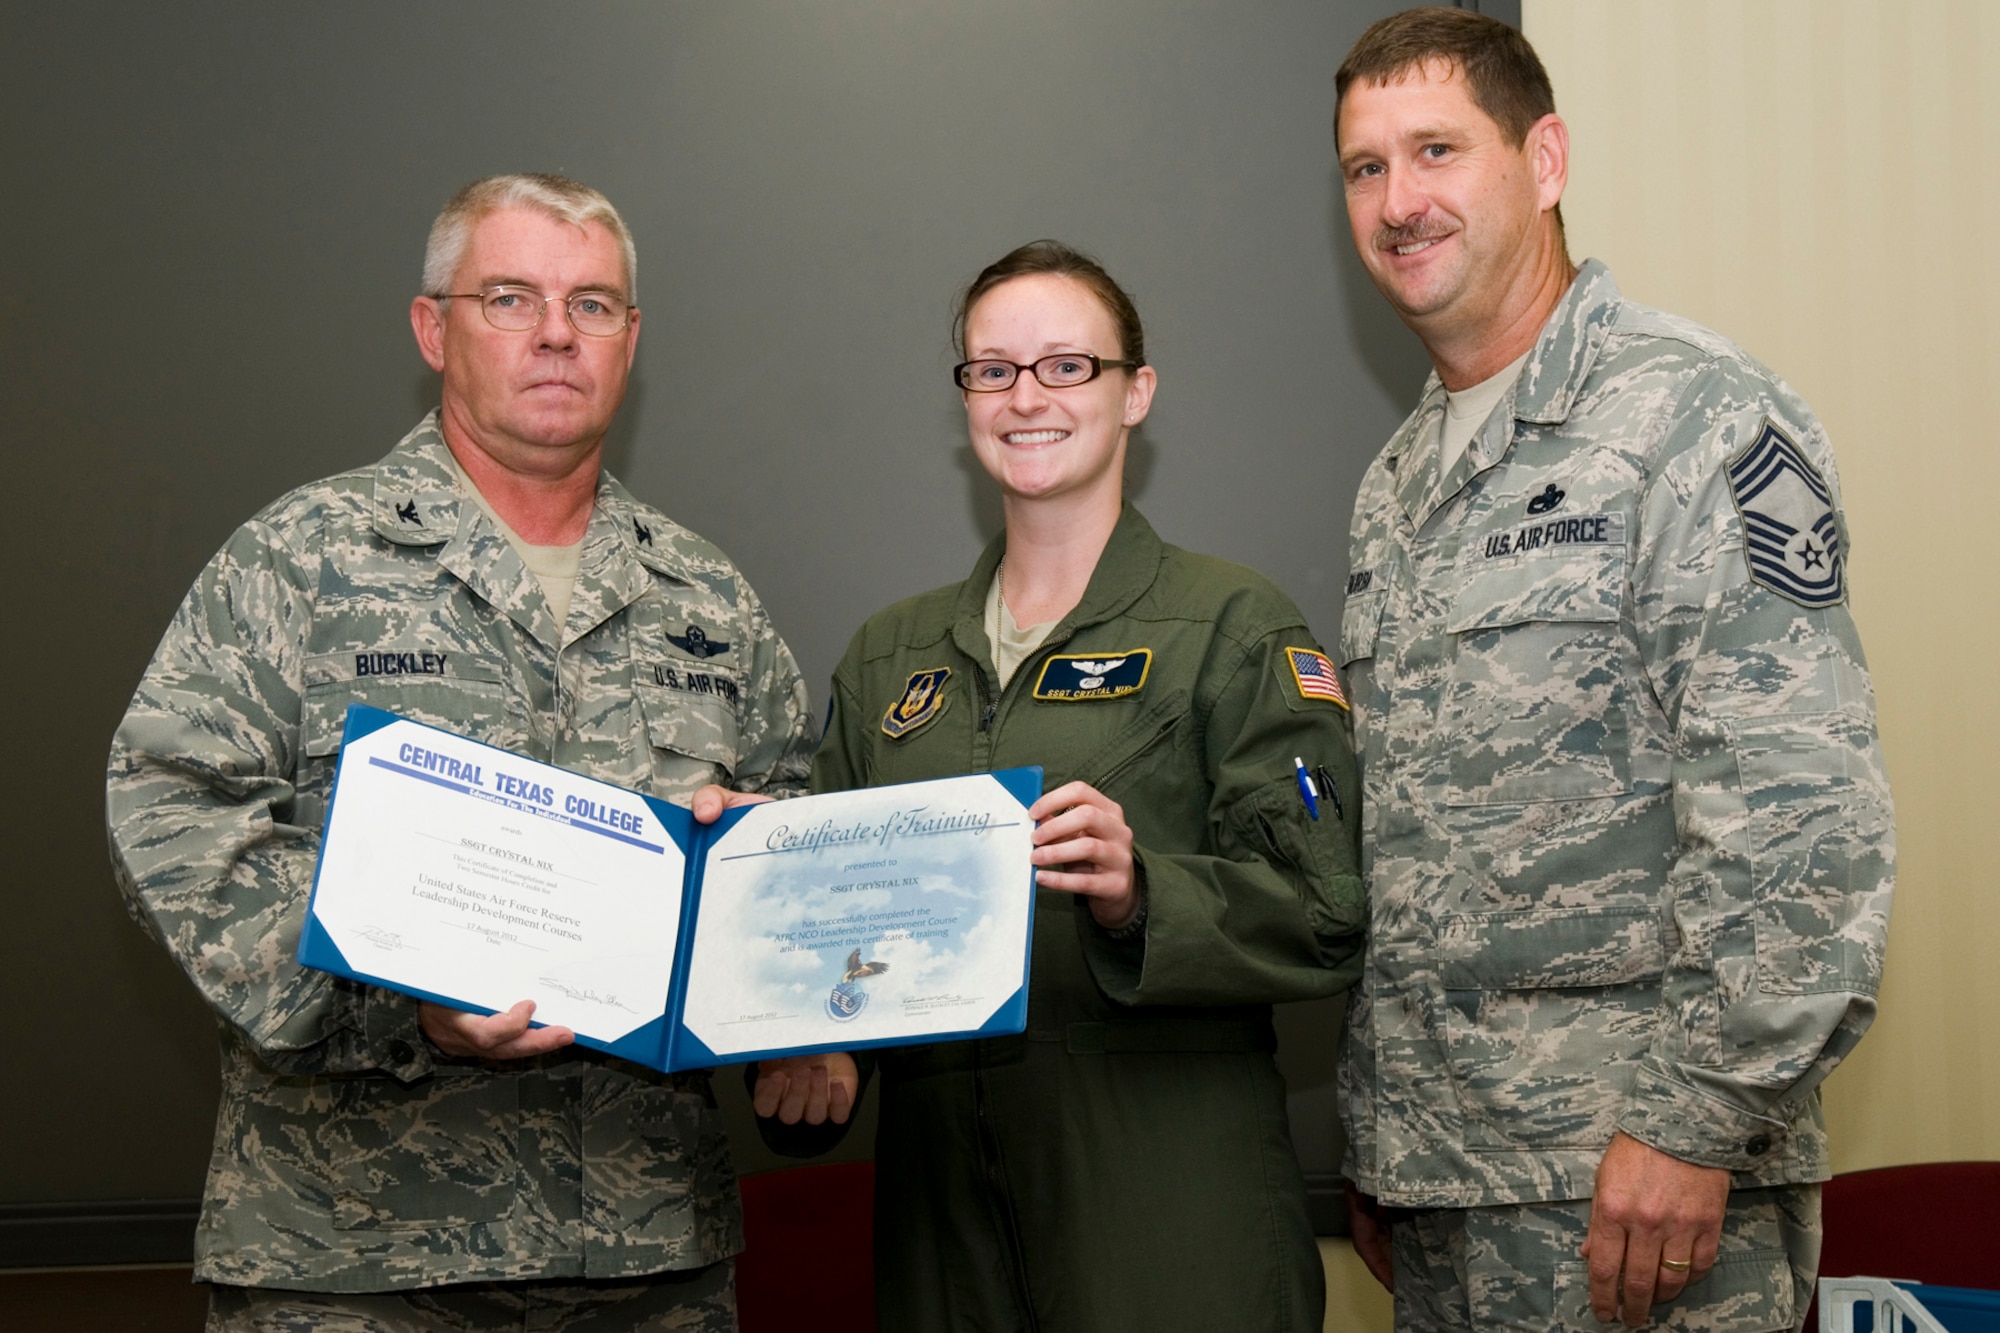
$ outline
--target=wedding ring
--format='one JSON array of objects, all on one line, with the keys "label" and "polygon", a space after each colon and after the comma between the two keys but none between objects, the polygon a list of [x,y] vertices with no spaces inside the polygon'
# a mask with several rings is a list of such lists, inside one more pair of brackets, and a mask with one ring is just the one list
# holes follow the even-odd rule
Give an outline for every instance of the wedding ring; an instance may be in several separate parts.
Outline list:
[{"label": "wedding ring", "polygon": [[1692,1267],[1692,1260],[1677,1260],[1662,1258],[1659,1262],[1661,1268],[1676,1273],[1684,1273],[1690,1271]]}]

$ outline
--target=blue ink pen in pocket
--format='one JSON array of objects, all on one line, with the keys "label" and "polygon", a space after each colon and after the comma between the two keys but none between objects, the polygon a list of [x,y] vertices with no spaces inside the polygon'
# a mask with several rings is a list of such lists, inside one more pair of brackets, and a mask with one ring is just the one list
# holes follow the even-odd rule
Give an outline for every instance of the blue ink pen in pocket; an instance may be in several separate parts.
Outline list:
[{"label": "blue ink pen in pocket", "polygon": [[1320,818],[1317,796],[1312,780],[1301,757],[1295,757],[1295,777],[1304,804],[1311,818],[1316,821]]}]

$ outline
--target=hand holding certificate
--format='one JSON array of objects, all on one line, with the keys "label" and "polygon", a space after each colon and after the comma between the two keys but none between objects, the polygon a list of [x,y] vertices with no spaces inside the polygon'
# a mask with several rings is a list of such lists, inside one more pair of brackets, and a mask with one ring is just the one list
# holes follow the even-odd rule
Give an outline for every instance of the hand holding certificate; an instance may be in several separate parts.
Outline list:
[{"label": "hand holding certificate", "polygon": [[1033,888],[1027,807],[1039,792],[1040,770],[1025,769],[740,807],[705,828],[681,808],[357,705],[352,708],[299,958],[306,964],[464,1009],[495,1013],[532,998],[537,1020],[574,1029],[579,1043],[667,1070],[814,1050],[847,1049],[1023,1030]]}]

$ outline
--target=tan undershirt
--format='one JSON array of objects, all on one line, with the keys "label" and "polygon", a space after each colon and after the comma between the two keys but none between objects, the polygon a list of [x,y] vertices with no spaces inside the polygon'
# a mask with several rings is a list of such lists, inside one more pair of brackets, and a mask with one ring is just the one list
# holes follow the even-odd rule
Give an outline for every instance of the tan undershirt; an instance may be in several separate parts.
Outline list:
[{"label": "tan undershirt", "polygon": [[1019,666],[1042,645],[1058,621],[1023,627],[1016,624],[1002,597],[1001,570],[997,568],[986,597],[984,617],[984,629],[992,649],[1001,687],[1003,691]]},{"label": "tan undershirt", "polygon": [[1487,379],[1460,391],[1446,391],[1446,411],[1441,425],[1440,478],[1448,475],[1499,402],[1518,376],[1533,348]]},{"label": "tan undershirt", "polygon": [[580,555],[583,539],[569,545],[545,546],[530,544],[500,516],[473,482],[453,454],[451,460],[461,491],[482,509],[517,552],[531,573],[536,576],[558,627],[565,625],[580,565]]}]

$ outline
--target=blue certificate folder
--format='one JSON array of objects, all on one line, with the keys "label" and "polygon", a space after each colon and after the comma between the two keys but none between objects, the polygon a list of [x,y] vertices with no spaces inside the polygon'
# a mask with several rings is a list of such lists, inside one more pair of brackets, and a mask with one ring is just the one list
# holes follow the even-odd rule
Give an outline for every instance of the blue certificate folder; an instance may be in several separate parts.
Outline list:
[{"label": "blue certificate folder", "polygon": [[492,1013],[533,998],[538,1022],[572,1027],[580,1044],[668,1072],[819,1050],[847,1050],[1022,1032],[1025,1028],[1034,889],[1028,809],[1042,792],[1039,767],[736,807],[705,827],[681,807],[365,706],[352,704],[297,958],[304,965],[468,1011]]}]

